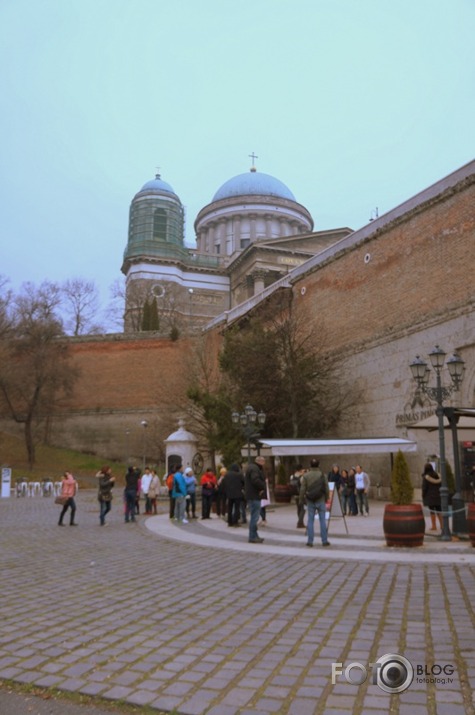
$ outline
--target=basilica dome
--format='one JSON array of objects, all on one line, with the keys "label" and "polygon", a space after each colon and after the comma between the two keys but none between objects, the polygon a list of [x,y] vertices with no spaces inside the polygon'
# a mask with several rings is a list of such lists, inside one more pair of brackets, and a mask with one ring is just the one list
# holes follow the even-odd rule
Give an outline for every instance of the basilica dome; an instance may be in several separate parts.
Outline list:
[{"label": "basilica dome", "polygon": [[212,201],[199,212],[194,224],[196,235],[198,253],[220,257],[230,257],[242,251],[255,242],[279,239],[306,233],[313,230],[313,220],[308,210],[297,201],[294,195],[284,183],[271,175],[260,172],[253,166],[250,171],[233,177],[221,185],[214,195]]},{"label": "basilica dome", "polygon": [[144,192],[150,192],[150,191],[167,193],[171,194],[176,195],[174,190],[171,185],[161,179],[161,177],[157,174],[154,179],[149,181],[141,188],[139,193]]},{"label": "basilica dome", "polygon": [[212,201],[216,201],[241,196],[250,196],[254,195],[271,196],[296,201],[295,197],[288,187],[282,182],[273,176],[251,169],[251,171],[238,175],[230,179],[223,184],[214,195]]}]

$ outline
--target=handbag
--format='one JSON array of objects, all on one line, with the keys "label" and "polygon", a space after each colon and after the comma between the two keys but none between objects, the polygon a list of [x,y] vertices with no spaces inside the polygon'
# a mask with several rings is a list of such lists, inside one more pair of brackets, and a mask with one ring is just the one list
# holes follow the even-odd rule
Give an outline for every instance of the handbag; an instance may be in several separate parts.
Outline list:
[{"label": "handbag", "polygon": [[57,496],[54,503],[60,505],[64,506],[68,501],[69,499],[69,497],[59,496]]}]

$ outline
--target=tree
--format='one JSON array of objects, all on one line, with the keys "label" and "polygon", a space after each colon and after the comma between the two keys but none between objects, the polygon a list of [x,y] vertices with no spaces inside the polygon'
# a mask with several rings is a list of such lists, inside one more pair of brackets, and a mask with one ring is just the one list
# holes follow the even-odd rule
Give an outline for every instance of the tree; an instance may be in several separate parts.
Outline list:
[{"label": "tree", "polygon": [[0,407],[16,422],[23,425],[25,442],[30,468],[35,464],[35,447],[39,428],[52,414],[59,399],[71,392],[77,372],[70,364],[67,344],[63,339],[64,333],[61,321],[56,313],[59,303],[59,288],[54,284],[45,282],[37,289],[30,283],[25,284],[21,293],[14,297],[12,311],[12,327],[7,336],[0,340]]},{"label": "tree", "polygon": [[350,391],[342,384],[336,369],[326,355],[325,346],[325,331],[323,323],[315,327],[302,310],[294,311],[291,293],[281,295],[279,304],[270,304],[265,312],[250,318],[247,324],[229,330],[225,335],[223,348],[220,355],[220,366],[229,378],[232,386],[230,398],[237,404],[245,404],[250,400],[256,409],[266,412],[266,435],[295,438],[314,437],[326,432],[338,422],[343,406],[351,403]]},{"label": "tree", "polygon": [[414,490],[410,477],[409,468],[405,456],[399,449],[394,459],[391,477],[391,500],[393,504],[399,506],[408,505],[412,503]]},{"label": "tree", "polygon": [[103,332],[103,327],[94,321],[99,311],[99,294],[98,289],[93,281],[89,281],[79,278],[73,278],[66,281],[61,288],[61,290],[66,316],[66,331],[75,336],[86,334],[97,334]]},{"label": "tree", "polygon": [[150,331],[150,304],[148,298],[147,298],[144,303],[142,311],[141,327],[141,331]]},{"label": "tree", "polygon": [[232,425],[229,392],[225,375],[220,371],[218,362],[209,358],[215,354],[213,347],[210,343],[211,337],[207,334],[193,340],[193,349],[188,352],[188,357],[186,361],[186,372],[189,376],[187,395],[189,402],[187,411],[191,430],[197,437],[200,443],[206,445],[211,457],[211,462],[215,468],[217,452],[222,456],[225,464],[230,464],[241,459],[240,451],[242,443],[242,434]]},{"label": "tree", "polygon": [[5,338],[11,330],[12,326],[11,310],[10,308],[12,301],[12,292],[8,287],[8,279],[0,274],[0,340]]}]

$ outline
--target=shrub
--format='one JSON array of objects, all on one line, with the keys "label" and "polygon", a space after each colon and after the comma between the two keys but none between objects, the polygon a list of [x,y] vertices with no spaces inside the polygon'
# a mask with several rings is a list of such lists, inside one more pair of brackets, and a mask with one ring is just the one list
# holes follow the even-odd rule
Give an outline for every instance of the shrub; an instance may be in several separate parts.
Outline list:
[{"label": "shrub", "polygon": [[410,477],[409,468],[404,454],[399,450],[395,457],[391,477],[391,500],[394,505],[407,505],[412,503],[414,490]]}]

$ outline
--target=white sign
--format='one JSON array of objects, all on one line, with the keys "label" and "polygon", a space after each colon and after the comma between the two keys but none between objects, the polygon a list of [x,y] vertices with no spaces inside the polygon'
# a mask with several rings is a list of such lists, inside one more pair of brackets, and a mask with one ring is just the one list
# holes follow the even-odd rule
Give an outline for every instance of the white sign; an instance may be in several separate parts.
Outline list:
[{"label": "white sign", "polygon": [[1,496],[3,498],[9,498],[11,493],[11,468],[2,468]]}]

